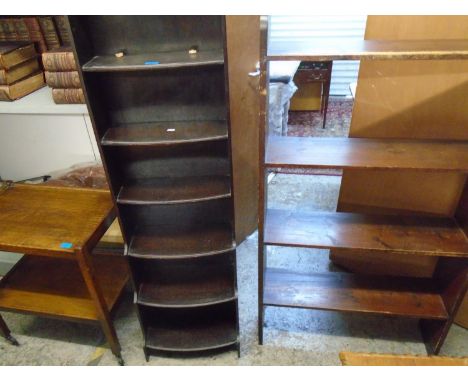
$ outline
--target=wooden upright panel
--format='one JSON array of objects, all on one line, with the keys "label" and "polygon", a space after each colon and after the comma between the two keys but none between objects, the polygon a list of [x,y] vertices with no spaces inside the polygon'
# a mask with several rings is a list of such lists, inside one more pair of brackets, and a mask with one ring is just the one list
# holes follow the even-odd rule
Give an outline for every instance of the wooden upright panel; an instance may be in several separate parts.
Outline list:
[{"label": "wooden upright panel", "polygon": [[[350,133],[350,137],[369,138],[396,138],[468,140],[468,97],[468,62],[461,60],[434,60],[428,61],[402,60],[398,61],[366,61],[361,63]],[[363,212],[402,212],[448,216],[453,216],[466,179],[464,174],[425,173],[404,170],[398,171],[380,171],[344,170],[338,211]],[[429,39],[464,39],[468,33],[468,16],[368,16],[365,39],[388,40]],[[331,257],[333,261],[359,272],[385,273],[424,276],[432,274],[437,258],[416,257],[410,262],[400,263],[394,259],[379,258],[374,254],[355,253],[349,256],[334,250]]]},{"label": "wooden upright panel", "polygon": [[227,51],[229,64],[228,69],[229,77],[232,155],[234,199],[236,221],[236,240],[239,244],[243,239],[257,228],[258,179],[258,131],[259,111],[258,77],[248,76],[250,72],[255,72],[255,67],[260,58],[259,46],[260,42],[260,16],[226,16]]}]

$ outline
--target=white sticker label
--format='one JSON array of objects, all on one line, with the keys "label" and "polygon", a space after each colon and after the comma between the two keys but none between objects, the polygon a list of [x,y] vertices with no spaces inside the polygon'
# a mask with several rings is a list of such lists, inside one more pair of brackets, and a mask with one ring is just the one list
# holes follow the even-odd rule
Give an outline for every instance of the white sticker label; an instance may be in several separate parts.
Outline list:
[{"label": "white sticker label", "polygon": [[165,131],[169,132],[175,132],[175,128],[170,128]]}]

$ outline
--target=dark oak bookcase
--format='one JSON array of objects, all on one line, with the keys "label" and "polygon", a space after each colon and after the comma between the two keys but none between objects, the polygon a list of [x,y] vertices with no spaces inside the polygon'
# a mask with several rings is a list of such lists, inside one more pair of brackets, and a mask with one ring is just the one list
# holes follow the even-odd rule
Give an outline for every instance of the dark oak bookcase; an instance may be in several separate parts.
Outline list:
[{"label": "dark oak bookcase", "polygon": [[[269,62],[293,60],[310,61],[345,60],[403,60],[468,59],[468,40],[424,41],[375,41],[369,40],[353,44],[328,42],[324,45],[305,41],[295,44],[278,43],[268,46],[268,17],[261,17],[261,33],[260,93],[262,97],[260,126],[259,235],[258,259],[259,291],[259,343],[263,344],[264,313],[267,306],[301,308],[407,317],[419,319],[423,337],[429,353],[439,353],[468,287],[468,181],[465,186],[453,216],[411,215],[403,211],[397,215],[327,212],[308,213],[268,208],[268,174],[278,168],[370,170],[416,170],[424,173],[445,172],[468,174],[468,141],[402,139],[334,138],[312,138],[278,137],[268,133],[268,106]],[[306,247],[346,251],[351,255],[357,250],[397,257],[433,256],[439,259],[432,278],[376,276],[338,272],[304,274],[267,266],[267,246]]]},{"label": "dark oak bookcase", "polygon": [[[111,189],[117,206],[125,243],[125,252],[131,268],[137,309],[145,339],[144,351],[147,359],[155,352],[183,353],[236,348],[239,352],[236,265],[228,88],[224,16],[69,16],[69,22],[91,117]],[[196,47],[198,53],[188,54],[191,47]],[[125,52],[121,59],[114,55],[118,52]]]}]

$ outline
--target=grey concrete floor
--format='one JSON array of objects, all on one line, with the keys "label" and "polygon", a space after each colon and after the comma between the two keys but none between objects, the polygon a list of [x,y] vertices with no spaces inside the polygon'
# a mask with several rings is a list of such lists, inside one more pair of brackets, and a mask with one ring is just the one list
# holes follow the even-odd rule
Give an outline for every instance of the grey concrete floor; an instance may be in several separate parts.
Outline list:
[{"label": "grey concrete floor", "polygon": [[[234,351],[209,356],[184,359],[172,357],[151,357],[150,362],[146,362],[142,350],[143,340],[132,302],[132,293],[128,291],[116,317],[115,324],[122,347],[122,353],[127,365],[339,365],[338,353],[344,350],[353,351],[410,354],[427,354],[415,320],[297,309],[267,308],[264,346],[259,346],[257,342],[257,237],[255,233],[238,247],[238,276],[239,292],[241,357]],[[117,365],[116,360],[105,344],[103,335],[98,327],[16,314],[1,313],[20,343],[20,347],[11,346],[0,337],[0,365]],[[305,176],[278,174],[270,184],[269,205],[293,209],[312,210],[335,210],[341,178],[332,176]],[[337,271],[328,261],[328,251],[296,248],[270,248],[268,261],[270,266],[282,267],[303,272],[324,271]],[[440,354],[452,356],[468,356],[468,331],[454,324]]]}]

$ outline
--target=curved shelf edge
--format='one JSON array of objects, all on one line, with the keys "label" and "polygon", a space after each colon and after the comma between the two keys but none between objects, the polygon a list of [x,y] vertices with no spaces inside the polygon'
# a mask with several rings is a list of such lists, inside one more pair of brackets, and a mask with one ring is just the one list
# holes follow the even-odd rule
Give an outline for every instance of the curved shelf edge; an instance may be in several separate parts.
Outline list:
[{"label": "curved shelf edge", "polygon": [[145,348],[152,350],[159,351],[176,352],[185,353],[205,351],[219,349],[231,346],[236,345],[239,343],[239,338],[238,336],[235,340],[214,345],[205,347],[192,348],[188,349],[184,348],[171,348],[148,345],[145,340]]},{"label": "curved shelf edge", "polygon": [[236,244],[234,240],[231,247],[214,251],[192,254],[184,254],[162,255],[142,255],[134,253],[129,253],[128,249],[125,252],[125,256],[143,259],[147,259],[149,260],[153,259],[157,260],[182,259],[197,258],[201,257],[210,256],[227,253],[236,250]]},{"label": "curved shelf edge", "polygon": [[212,136],[203,138],[193,139],[187,139],[159,141],[123,141],[111,140],[103,138],[101,141],[101,146],[108,146],[112,147],[119,146],[135,146],[139,147],[143,146],[147,147],[160,146],[166,146],[186,144],[190,144],[206,142],[219,141],[228,139],[228,134],[222,134],[224,135]]},{"label": "curved shelf edge", "polygon": [[165,205],[182,204],[202,202],[220,199],[230,198],[232,196],[231,192],[223,194],[210,196],[202,198],[184,199],[177,200],[161,201],[156,200],[150,201],[141,200],[121,199],[117,197],[117,204],[134,205]]},{"label": "curved shelf edge", "polygon": [[204,303],[184,304],[167,304],[149,303],[138,301],[138,296],[136,296],[135,301],[136,304],[148,307],[172,309],[192,308],[203,307],[222,304],[234,301],[238,299],[237,291],[233,296],[219,300],[215,300]]}]

